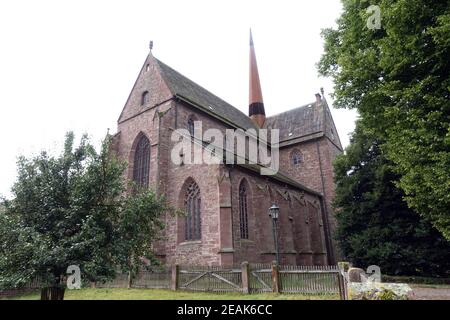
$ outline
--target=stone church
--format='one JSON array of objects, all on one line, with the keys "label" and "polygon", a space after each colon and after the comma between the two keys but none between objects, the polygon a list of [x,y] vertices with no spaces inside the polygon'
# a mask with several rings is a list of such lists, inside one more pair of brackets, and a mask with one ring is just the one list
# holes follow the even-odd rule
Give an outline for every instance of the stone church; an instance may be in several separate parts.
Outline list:
[{"label": "stone church", "polygon": [[[167,215],[163,239],[154,246],[159,259],[168,264],[213,265],[230,266],[246,261],[253,263],[268,263],[275,260],[276,254],[272,220],[267,211],[274,203],[280,208],[277,228],[280,264],[323,265],[336,263],[332,235],[335,228],[335,220],[331,205],[334,193],[332,160],[343,150],[328,106],[323,94],[317,93],[313,102],[291,110],[271,116],[266,117],[253,42],[250,37],[250,74],[249,111],[247,115],[154,57],[151,50],[146,59],[119,117],[117,133],[113,137],[113,150],[128,163],[127,178],[144,187],[152,188],[159,194],[164,194],[171,204],[185,211],[185,215],[175,216]],[[174,130],[184,128],[192,132],[195,121],[201,121],[203,129],[214,128],[224,131],[228,129],[279,129],[279,172],[274,175],[260,175],[260,163],[230,164],[181,163],[175,164],[171,159],[171,151],[174,146],[171,136]]]}]

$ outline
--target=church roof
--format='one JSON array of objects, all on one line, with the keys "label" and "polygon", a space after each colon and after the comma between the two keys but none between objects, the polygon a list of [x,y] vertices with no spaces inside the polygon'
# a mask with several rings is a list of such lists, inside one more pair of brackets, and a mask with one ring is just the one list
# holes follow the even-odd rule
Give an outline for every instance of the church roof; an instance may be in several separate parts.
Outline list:
[{"label": "church roof", "polygon": [[155,59],[160,67],[161,73],[165,81],[171,92],[175,95],[185,99],[195,104],[206,112],[212,114],[245,130],[252,128],[257,129],[251,119],[245,114],[236,108],[199,85],[157,59]]},{"label": "church roof", "polygon": [[266,118],[265,128],[270,129],[280,129],[280,141],[284,141],[306,136],[325,131],[325,124],[324,109],[322,105],[315,102]]},{"label": "church roof", "polygon": [[[173,95],[207,113],[235,127],[245,130],[252,128],[258,131],[259,129],[254,123],[249,116],[201,86],[197,84],[180,73],[159,60],[154,58],[159,67],[163,78]],[[336,131],[326,100],[322,99],[319,103],[316,101],[267,118],[263,128],[280,130],[280,142],[284,145],[312,139],[325,135],[331,136],[328,131],[332,130]],[[342,149],[339,138],[337,140],[337,146]]]}]

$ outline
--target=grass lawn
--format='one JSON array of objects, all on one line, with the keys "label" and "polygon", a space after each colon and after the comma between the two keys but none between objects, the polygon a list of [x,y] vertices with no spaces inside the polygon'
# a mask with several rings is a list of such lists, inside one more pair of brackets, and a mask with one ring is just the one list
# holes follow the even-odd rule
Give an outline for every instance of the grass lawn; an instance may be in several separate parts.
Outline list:
[{"label": "grass lawn", "polygon": [[[289,294],[276,294],[272,293],[250,294],[247,295],[238,293],[209,293],[197,292],[175,291],[156,289],[131,289],[105,288],[99,289],[88,288],[77,290],[66,290],[65,296],[65,300],[339,300],[339,295],[311,295]],[[38,292],[6,298],[14,300],[40,300],[40,294]]]}]

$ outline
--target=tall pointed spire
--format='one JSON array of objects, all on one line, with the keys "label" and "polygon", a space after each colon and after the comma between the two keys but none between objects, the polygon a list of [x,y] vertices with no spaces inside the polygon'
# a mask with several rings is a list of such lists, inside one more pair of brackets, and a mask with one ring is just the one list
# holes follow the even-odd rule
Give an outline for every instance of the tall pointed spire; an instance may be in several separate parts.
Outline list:
[{"label": "tall pointed spire", "polygon": [[249,88],[249,116],[259,127],[263,127],[266,118],[261,88],[258,70],[255,51],[253,41],[251,29],[250,30],[250,65]]}]

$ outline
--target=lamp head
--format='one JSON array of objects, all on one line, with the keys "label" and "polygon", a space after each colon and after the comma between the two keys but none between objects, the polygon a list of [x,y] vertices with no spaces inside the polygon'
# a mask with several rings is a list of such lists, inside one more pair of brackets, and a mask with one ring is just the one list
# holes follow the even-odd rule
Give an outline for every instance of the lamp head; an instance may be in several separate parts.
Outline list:
[{"label": "lamp head", "polygon": [[272,219],[277,220],[279,216],[279,207],[275,204],[273,204],[269,209],[269,215]]}]

